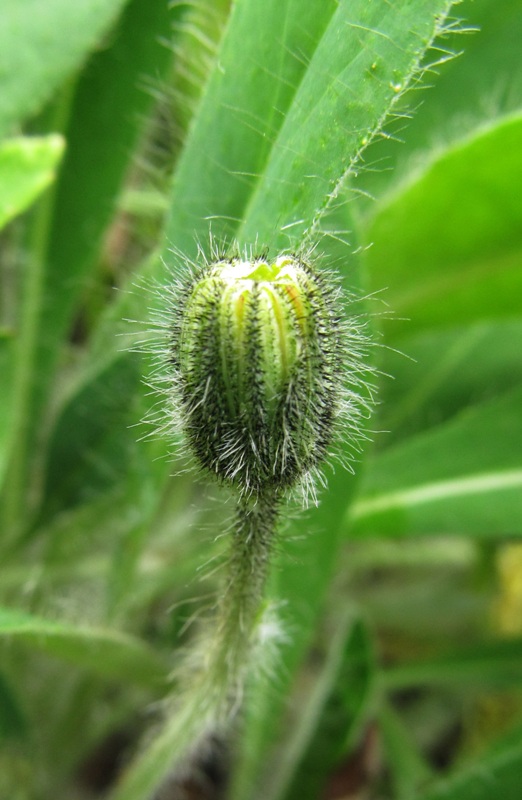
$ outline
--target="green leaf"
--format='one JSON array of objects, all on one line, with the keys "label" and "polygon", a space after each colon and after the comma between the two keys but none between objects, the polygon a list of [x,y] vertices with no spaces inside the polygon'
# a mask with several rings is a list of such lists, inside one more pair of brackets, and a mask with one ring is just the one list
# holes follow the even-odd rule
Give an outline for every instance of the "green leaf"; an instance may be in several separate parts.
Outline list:
[{"label": "green leaf", "polygon": [[[13,412],[12,403],[11,389],[6,380],[5,388],[0,394],[0,487],[4,477],[8,456],[12,431],[11,420],[11,416]],[[13,332],[9,331],[0,330],[0,375],[7,376],[11,373],[13,356],[12,337]]]},{"label": "green leaf", "polygon": [[14,217],[27,209],[55,178],[56,169],[62,156],[64,145],[62,137],[55,135],[36,138],[16,138],[0,143],[0,229]]},{"label": "green leaf", "polygon": [[332,0],[304,3],[299,0],[253,0],[234,4],[219,55],[176,171],[171,199],[171,214],[167,229],[167,240],[188,256],[195,255],[198,240],[207,249],[210,229],[219,242],[231,239],[243,218],[251,195],[264,172],[271,150],[326,26],[330,23],[337,4]]},{"label": "green leaf", "polygon": [[70,121],[66,129],[67,151],[57,183],[45,244],[46,271],[40,324],[45,327],[45,335],[38,343],[36,356],[42,374],[49,380],[59,347],[67,332],[82,295],[95,282],[102,282],[98,260],[104,235],[116,212],[118,196],[132,162],[134,152],[154,103],[153,87],[167,75],[172,59],[172,53],[167,45],[173,24],[181,14],[180,5],[170,6],[166,0],[130,0],[113,34],[110,47],[93,54],[78,81],[70,110]]},{"label": "green leaf", "polygon": [[433,89],[422,97],[422,106],[405,133],[406,147],[430,147],[438,137],[446,138],[449,132],[462,132],[462,128],[474,123],[480,115],[488,121],[493,113],[500,114],[520,108],[521,95],[522,67],[520,59],[520,36],[522,32],[522,9],[518,0],[464,0],[455,10],[468,32],[457,41],[458,50],[463,49],[463,55],[445,64]]},{"label": "green leaf", "polygon": [[[331,643],[327,662],[307,705],[300,716],[299,729],[284,758],[282,776],[276,775],[276,785],[280,787],[273,797],[283,797],[287,800],[314,800],[319,797],[328,778],[346,754],[369,699],[374,669],[372,647],[368,632],[361,622],[346,619]],[[264,782],[265,797],[270,797],[273,776]],[[285,785],[285,777],[289,785]]]},{"label": "green leaf", "polygon": [[438,783],[436,787],[422,794],[417,796],[417,800],[492,800],[492,798],[502,798],[502,800],[520,800],[520,777],[522,773],[522,744],[519,736],[517,742],[507,744],[502,748],[496,747],[489,753],[484,755],[477,761],[465,767],[459,772]]},{"label": "green leaf", "polygon": [[[54,179],[56,170],[63,153],[64,141],[60,135],[52,135],[45,137],[19,137],[0,143],[0,228],[17,215],[26,210],[51,183]],[[0,330],[0,375],[2,375],[3,390],[0,394],[0,486],[3,479],[8,457],[13,431],[12,416],[14,412],[12,395],[13,385],[11,378],[14,368],[14,330]]]},{"label": "green leaf", "polygon": [[2,56],[2,65],[0,99],[0,136],[8,133],[12,127],[39,110],[61,83],[79,67],[89,51],[95,47],[114,21],[126,0],[84,0],[78,3],[72,3],[67,0],[47,0],[44,4],[38,0],[4,0],[2,7],[2,24],[0,28],[0,52]]},{"label": "green leaf", "polygon": [[379,420],[376,427],[391,432],[381,439],[381,446],[388,447],[398,439],[442,423],[469,405],[485,402],[514,389],[522,383],[522,320],[503,321],[482,323],[455,328],[431,330],[399,340],[396,345],[397,350],[382,348],[383,357],[380,366],[384,374],[392,376],[392,380],[383,379],[380,391]]},{"label": "green leaf", "polygon": [[521,309],[513,300],[522,294],[522,272],[519,267],[522,254],[522,198],[519,188],[522,182],[522,115],[516,114],[485,127],[437,155],[424,170],[380,202],[365,233],[366,242],[373,244],[367,255],[372,288],[390,287],[385,296],[394,313],[405,320],[388,325],[387,334],[395,336],[401,332],[479,320],[518,315]]},{"label": "green leaf", "polygon": [[515,638],[484,643],[424,660],[404,663],[386,670],[382,674],[382,683],[387,690],[394,691],[408,688],[430,685],[449,685],[460,684],[467,687],[484,687],[502,689],[520,685],[522,681],[522,639]]},{"label": "green leaf", "polygon": [[361,488],[361,496],[351,508],[349,524],[353,534],[405,535],[450,533],[491,537],[522,534],[522,388],[499,399],[471,408],[444,424],[398,444],[374,458],[368,466],[368,472]]},{"label": "green leaf", "polygon": [[422,757],[399,716],[390,705],[383,702],[379,714],[379,730],[386,760],[390,768],[392,780],[398,800],[411,800],[415,795],[416,790],[427,784],[432,777],[432,771]]},{"label": "green leaf", "polygon": [[[464,0],[455,8],[463,34],[445,42],[459,56],[445,60],[446,52],[435,53],[435,60],[439,55],[443,62],[429,72],[430,90],[420,93],[418,108],[412,120],[405,127],[402,120],[386,127],[392,135],[387,139],[380,139],[368,150],[367,159],[371,168],[360,172],[354,187],[370,197],[380,197],[390,184],[394,184],[410,171],[413,163],[423,162],[435,146],[457,140],[483,122],[490,125],[491,119],[521,108],[522,66],[520,56],[520,40],[522,33],[522,9],[518,0]],[[370,202],[363,197],[364,204],[371,213]]]},{"label": "green leaf", "polygon": [[[69,400],[59,417],[49,444],[45,473],[44,506],[40,514],[45,518],[60,510],[92,501],[98,494],[110,492],[130,471],[135,448],[136,430],[133,437],[128,436],[127,427],[138,422],[140,413],[137,402],[140,380],[139,363],[123,354],[118,359],[96,372]],[[123,405],[122,398],[129,398]]]},{"label": "green leaf", "polygon": [[[131,0],[114,32],[110,45],[94,54],[78,80],[71,102],[66,130],[68,148],[53,197],[40,209],[34,225],[31,262],[26,274],[20,335],[13,361],[14,418],[12,422],[12,446],[6,519],[7,528],[14,528],[28,510],[24,495],[31,480],[32,455],[35,451],[34,439],[41,440],[40,425],[56,365],[79,303],[89,287],[106,281],[99,273],[98,259],[104,233],[115,212],[116,199],[154,98],[144,84],[160,80],[168,69],[172,56],[164,41],[169,35],[172,22],[180,10],[170,9],[165,0]],[[57,31],[71,33],[66,26],[69,13],[57,25]],[[111,4],[104,3],[105,16]],[[89,323],[86,314],[82,321]],[[53,14],[46,6],[46,14]]]},{"label": "green leaf", "polygon": [[0,608],[0,639],[9,640],[20,640],[32,647],[63,659],[107,677],[147,685],[156,685],[166,680],[167,672],[166,666],[158,656],[140,641],[126,634],[116,631],[49,620],[14,609],[5,608]]},{"label": "green leaf", "polygon": [[4,675],[0,672],[0,741],[8,739],[23,739],[27,733],[27,722],[19,700],[13,688]]},{"label": "green leaf", "polygon": [[355,169],[365,148],[381,131],[385,120],[414,76],[419,77],[421,61],[426,51],[430,47],[452,3],[423,0],[406,5],[392,6],[384,2],[367,3],[362,0],[340,2],[312,57],[280,132],[272,147],[269,161],[250,201],[239,235],[240,242],[249,244],[259,239],[278,247],[299,247],[303,239],[314,242],[317,236],[320,218],[340,190],[345,180]]},{"label": "green leaf", "polygon": [[[206,249],[210,229],[220,242],[236,234],[241,243],[294,248],[310,228],[374,134],[378,133],[386,116],[413,75],[438,28],[434,15],[444,16],[451,4],[442,0],[419,0],[408,8],[392,9],[385,3],[343,2],[301,3],[291,0],[284,2],[236,4],[220,55],[177,170],[172,198],[172,214],[167,230],[168,240],[188,256],[195,253],[198,238]],[[250,54],[242,63],[240,82],[236,65],[239,52]],[[220,137],[208,135],[218,129]]]}]

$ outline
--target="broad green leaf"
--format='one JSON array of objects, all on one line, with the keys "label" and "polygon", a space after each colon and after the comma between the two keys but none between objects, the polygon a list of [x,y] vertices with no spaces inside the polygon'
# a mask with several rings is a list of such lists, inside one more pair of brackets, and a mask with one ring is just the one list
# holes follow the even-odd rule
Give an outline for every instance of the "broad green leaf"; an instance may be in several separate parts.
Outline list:
[{"label": "broad green leaf", "polygon": [[395,321],[387,327],[387,334],[395,336],[400,332],[445,325],[457,325],[470,321],[520,316],[522,288],[522,198],[519,188],[522,181],[522,115],[516,114],[486,126],[435,156],[428,166],[380,202],[365,234],[366,241],[373,244],[366,256],[373,289],[388,287],[385,297],[393,311],[403,322]]},{"label": "broad green leaf", "polygon": [[398,439],[423,429],[440,424],[469,405],[490,400],[522,384],[522,321],[502,321],[476,324],[449,329],[428,331],[399,340],[396,344],[397,350],[383,349],[380,367],[384,373],[392,378],[382,380],[379,398],[379,419],[376,427],[390,432],[381,438],[380,445],[387,448]]},{"label": "broad green leaf", "polygon": [[4,226],[9,220],[26,210],[55,178],[56,169],[62,156],[64,144],[63,140],[58,134],[46,137],[16,138],[0,142],[0,228]]},{"label": "broad green leaf", "polygon": [[488,536],[522,535],[522,388],[499,399],[471,408],[444,424],[413,437],[376,456],[369,464],[360,497],[351,508],[348,523],[353,534],[408,535],[424,533],[439,534],[445,533]]},{"label": "broad green leaf", "polygon": [[188,256],[196,255],[197,240],[208,250],[209,229],[220,243],[232,237],[244,216],[248,202],[264,171],[273,146],[323,32],[332,19],[337,5],[333,0],[303,3],[298,0],[254,0],[234,4],[216,64],[204,93],[202,102],[183,151],[175,176],[171,198],[171,214],[167,229],[167,241]]},{"label": "broad green leaf", "polygon": [[0,640],[21,640],[31,647],[48,653],[108,677],[124,681],[147,685],[161,684],[167,678],[167,668],[160,658],[139,640],[118,631],[49,620],[14,609],[0,608]]},{"label": "broad green leaf", "polygon": [[[234,9],[218,62],[176,173],[172,198],[172,214],[167,230],[168,240],[188,256],[195,253],[196,238],[207,248],[210,229],[219,242],[236,234],[243,245],[295,247],[338,188],[407,85],[438,28],[432,14],[444,16],[451,4],[440,0],[419,0],[413,8],[391,9],[386,3],[330,2],[303,4],[293,0],[283,3],[239,4]],[[242,80],[238,82],[235,66],[239,52],[250,54],[242,63]],[[220,137],[209,137],[209,131],[220,129]]]},{"label": "broad green leaf", "polygon": [[320,217],[340,190],[346,178],[356,169],[364,150],[372,139],[380,133],[385,120],[414,76],[418,77],[421,62],[451,4],[426,0],[399,6],[381,2],[369,4],[363,0],[340,2],[314,53],[279,134],[272,147],[269,161],[250,201],[239,235],[241,243],[250,244],[258,240],[280,247],[299,247],[303,239],[313,243],[317,236]]},{"label": "broad green leaf", "polygon": [[[380,139],[373,144],[367,154],[368,170],[361,170],[354,184],[367,210],[371,213],[371,197],[380,197],[390,184],[395,184],[440,144],[460,139],[483,121],[490,125],[491,119],[521,108],[522,66],[520,56],[520,41],[522,34],[522,9],[519,0],[463,0],[455,9],[456,30],[462,30],[462,35],[445,37],[441,42],[441,51],[435,50],[429,61],[444,61],[429,71],[429,91],[421,91],[418,97],[418,109],[406,127],[400,119],[386,127],[392,135],[387,139]],[[448,54],[454,53],[456,57],[447,59]]]},{"label": "broad green leaf", "polygon": [[123,7],[125,0],[84,0],[74,4],[66,0],[46,0],[45,4],[37,0],[5,0],[2,4],[2,24],[0,28],[0,136],[5,134],[30,115],[35,114],[50,97],[53,92],[79,67],[87,55],[100,41]]}]

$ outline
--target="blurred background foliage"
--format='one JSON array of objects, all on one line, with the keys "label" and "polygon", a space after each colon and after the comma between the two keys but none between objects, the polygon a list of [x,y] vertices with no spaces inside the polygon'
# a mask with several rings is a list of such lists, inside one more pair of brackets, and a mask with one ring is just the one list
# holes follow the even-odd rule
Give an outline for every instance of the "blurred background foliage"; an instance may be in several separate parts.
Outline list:
[{"label": "blurred background foliage", "polygon": [[254,680],[231,776],[227,760],[209,766],[190,797],[217,798],[223,779],[234,800],[381,798],[388,800],[519,800],[522,781],[522,329],[522,9],[518,0],[465,0],[452,8],[446,32],[424,56],[422,75],[415,66],[449,3],[421,0],[406,4],[303,0],[173,3],[162,0],[4,0],[0,30],[0,376],[0,798],[7,800],[104,797],[148,728],[157,724],[171,669],[219,584],[218,561],[231,509],[218,488],[187,471],[173,444],[148,433],[143,417],[153,402],[143,381],[149,365],[131,349],[149,325],[150,287],[163,280],[173,247],[194,258],[198,241],[207,247],[209,226],[217,239],[294,249],[315,221],[310,240],[347,286],[367,299],[348,303],[347,313],[368,314],[375,332],[379,403],[353,476],[330,468],[318,509],[294,510],[283,527],[272,584],[288,634],[275,675]]}]

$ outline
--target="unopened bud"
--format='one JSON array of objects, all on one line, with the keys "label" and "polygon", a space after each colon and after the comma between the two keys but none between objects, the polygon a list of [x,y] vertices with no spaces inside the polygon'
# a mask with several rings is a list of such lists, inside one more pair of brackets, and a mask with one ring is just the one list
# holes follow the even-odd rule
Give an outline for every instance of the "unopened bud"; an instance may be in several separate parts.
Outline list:
[{"label": "unopened bud", "polygon": [[232,259],[210,264],[188,290],[176,337],[172,344],[183,427],[190,446],[201,466],[242,491],[257,493],[270,489],[277,491],[291,487],[322,460],[330,442],[341,390],[340,335],[338,320],[330,298],[310,266],[296,257],[283,255],[272,261],[261,259]]}]

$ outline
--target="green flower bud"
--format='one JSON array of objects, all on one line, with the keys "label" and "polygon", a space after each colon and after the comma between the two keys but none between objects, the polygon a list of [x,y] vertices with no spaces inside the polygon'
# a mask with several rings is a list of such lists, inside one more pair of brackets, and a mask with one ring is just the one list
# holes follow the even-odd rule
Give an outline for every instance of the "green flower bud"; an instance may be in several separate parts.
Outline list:
[{"label": "green flower bud", "polygon": [[323,460],[331,440],[335,419],[339,414],[343,384],[343,331],[334,308],[335,294],[302,258],[284,255],[271,261],[260,258],[220,260],[207,266],[186,289],[184,303],[172,334],[170,358],[176,372],[175,384],[184,432],[191,450],[202,467],[243,492],[281,491],[298,483]]}]

